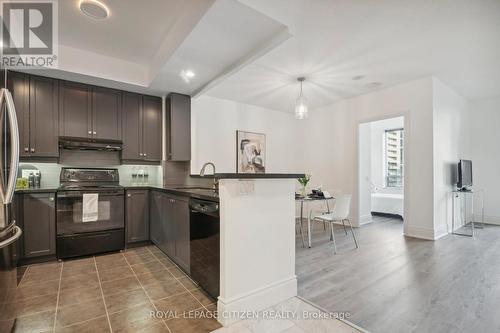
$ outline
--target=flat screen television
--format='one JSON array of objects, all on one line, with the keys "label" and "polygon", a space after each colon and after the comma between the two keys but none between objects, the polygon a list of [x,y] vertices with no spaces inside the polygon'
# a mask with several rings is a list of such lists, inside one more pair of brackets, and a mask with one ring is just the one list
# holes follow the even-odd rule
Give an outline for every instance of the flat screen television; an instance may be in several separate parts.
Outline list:
[{"label": "flat screen television", "polygon": [[468,160],[461,160],[458,164],[458,178],[457,185],[458,189],[462,190],[466,190],[473,185],[472,168],[472,161]]}]

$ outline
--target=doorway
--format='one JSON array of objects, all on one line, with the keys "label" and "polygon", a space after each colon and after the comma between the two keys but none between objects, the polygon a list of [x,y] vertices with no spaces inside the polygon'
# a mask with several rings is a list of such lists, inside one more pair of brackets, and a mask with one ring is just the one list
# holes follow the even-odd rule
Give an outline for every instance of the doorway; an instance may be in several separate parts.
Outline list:
[{"label": "doorway", "polygon": [[404,164],[405,158],[405,120],[403,116],[367,122],[359,124],[358,133],[358,207],[359,225],[390,220],[393,223],[398,220],[402,226],[404,218],[404,180],[405,168]]}]

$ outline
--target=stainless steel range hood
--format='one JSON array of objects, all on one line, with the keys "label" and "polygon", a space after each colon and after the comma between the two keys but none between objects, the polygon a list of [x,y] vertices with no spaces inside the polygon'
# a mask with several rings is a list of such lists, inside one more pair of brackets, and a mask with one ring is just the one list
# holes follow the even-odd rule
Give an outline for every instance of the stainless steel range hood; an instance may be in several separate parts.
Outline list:
[{"label": "stainless steel range hood", "polygon": [[104,151],[122,151],[122,142],[113,140],[96,140],[90,141],[86,139],[69,137],[59,137],[59,146],[61,149],[76,150],[81,150]]}]

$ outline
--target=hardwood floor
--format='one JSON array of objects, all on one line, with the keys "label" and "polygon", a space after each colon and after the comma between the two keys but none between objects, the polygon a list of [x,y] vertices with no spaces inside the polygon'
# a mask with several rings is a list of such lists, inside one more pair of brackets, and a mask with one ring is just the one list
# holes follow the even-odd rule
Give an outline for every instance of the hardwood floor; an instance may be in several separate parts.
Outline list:
[{"label": "hardwood floor", "polygon": [[311,249],[303,248],[299,235],[297,241],[296,263],[298,279],[299,295],[330,311],[345,311],[351,314],[349,321],[371,332],[500,332],[500,226],[488,226],[478,231],[476,239],[451,235],[446,236],[435,242],[409,238],[402,235],[403,225],[400,219],[377,218],[375,222],[355,230],[361,248],[355,250],[351,234],[345,235],[342,226],[336,226],[337,255],[333,255],[328,233],[324,231],[322,225],[316,225],[313,235],[313,245]]}]

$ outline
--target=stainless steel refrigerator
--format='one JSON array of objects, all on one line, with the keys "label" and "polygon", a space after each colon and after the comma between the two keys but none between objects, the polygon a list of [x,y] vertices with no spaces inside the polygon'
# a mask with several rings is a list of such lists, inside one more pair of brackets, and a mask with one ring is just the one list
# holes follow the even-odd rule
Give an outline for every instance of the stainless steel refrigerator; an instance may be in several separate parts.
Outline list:
[{"label": "stainless steel refrigerator", "polygon": [[7,302],[8,293],[14,292],[17,287],[17,255],[19,252],[18,241],[23,231],[16,225],[16,221],[13,217],[12,202],[14,196],[19,160],[19,137],[16,113],[11,93],[7,88],[7,79],[8,71],[0,67],[0,85],[1,89],[0,94],[0,332],[10,332],[15,324],[15,319],[11,318],[6,318],[1,315],[7,313],[9,304]]}]

